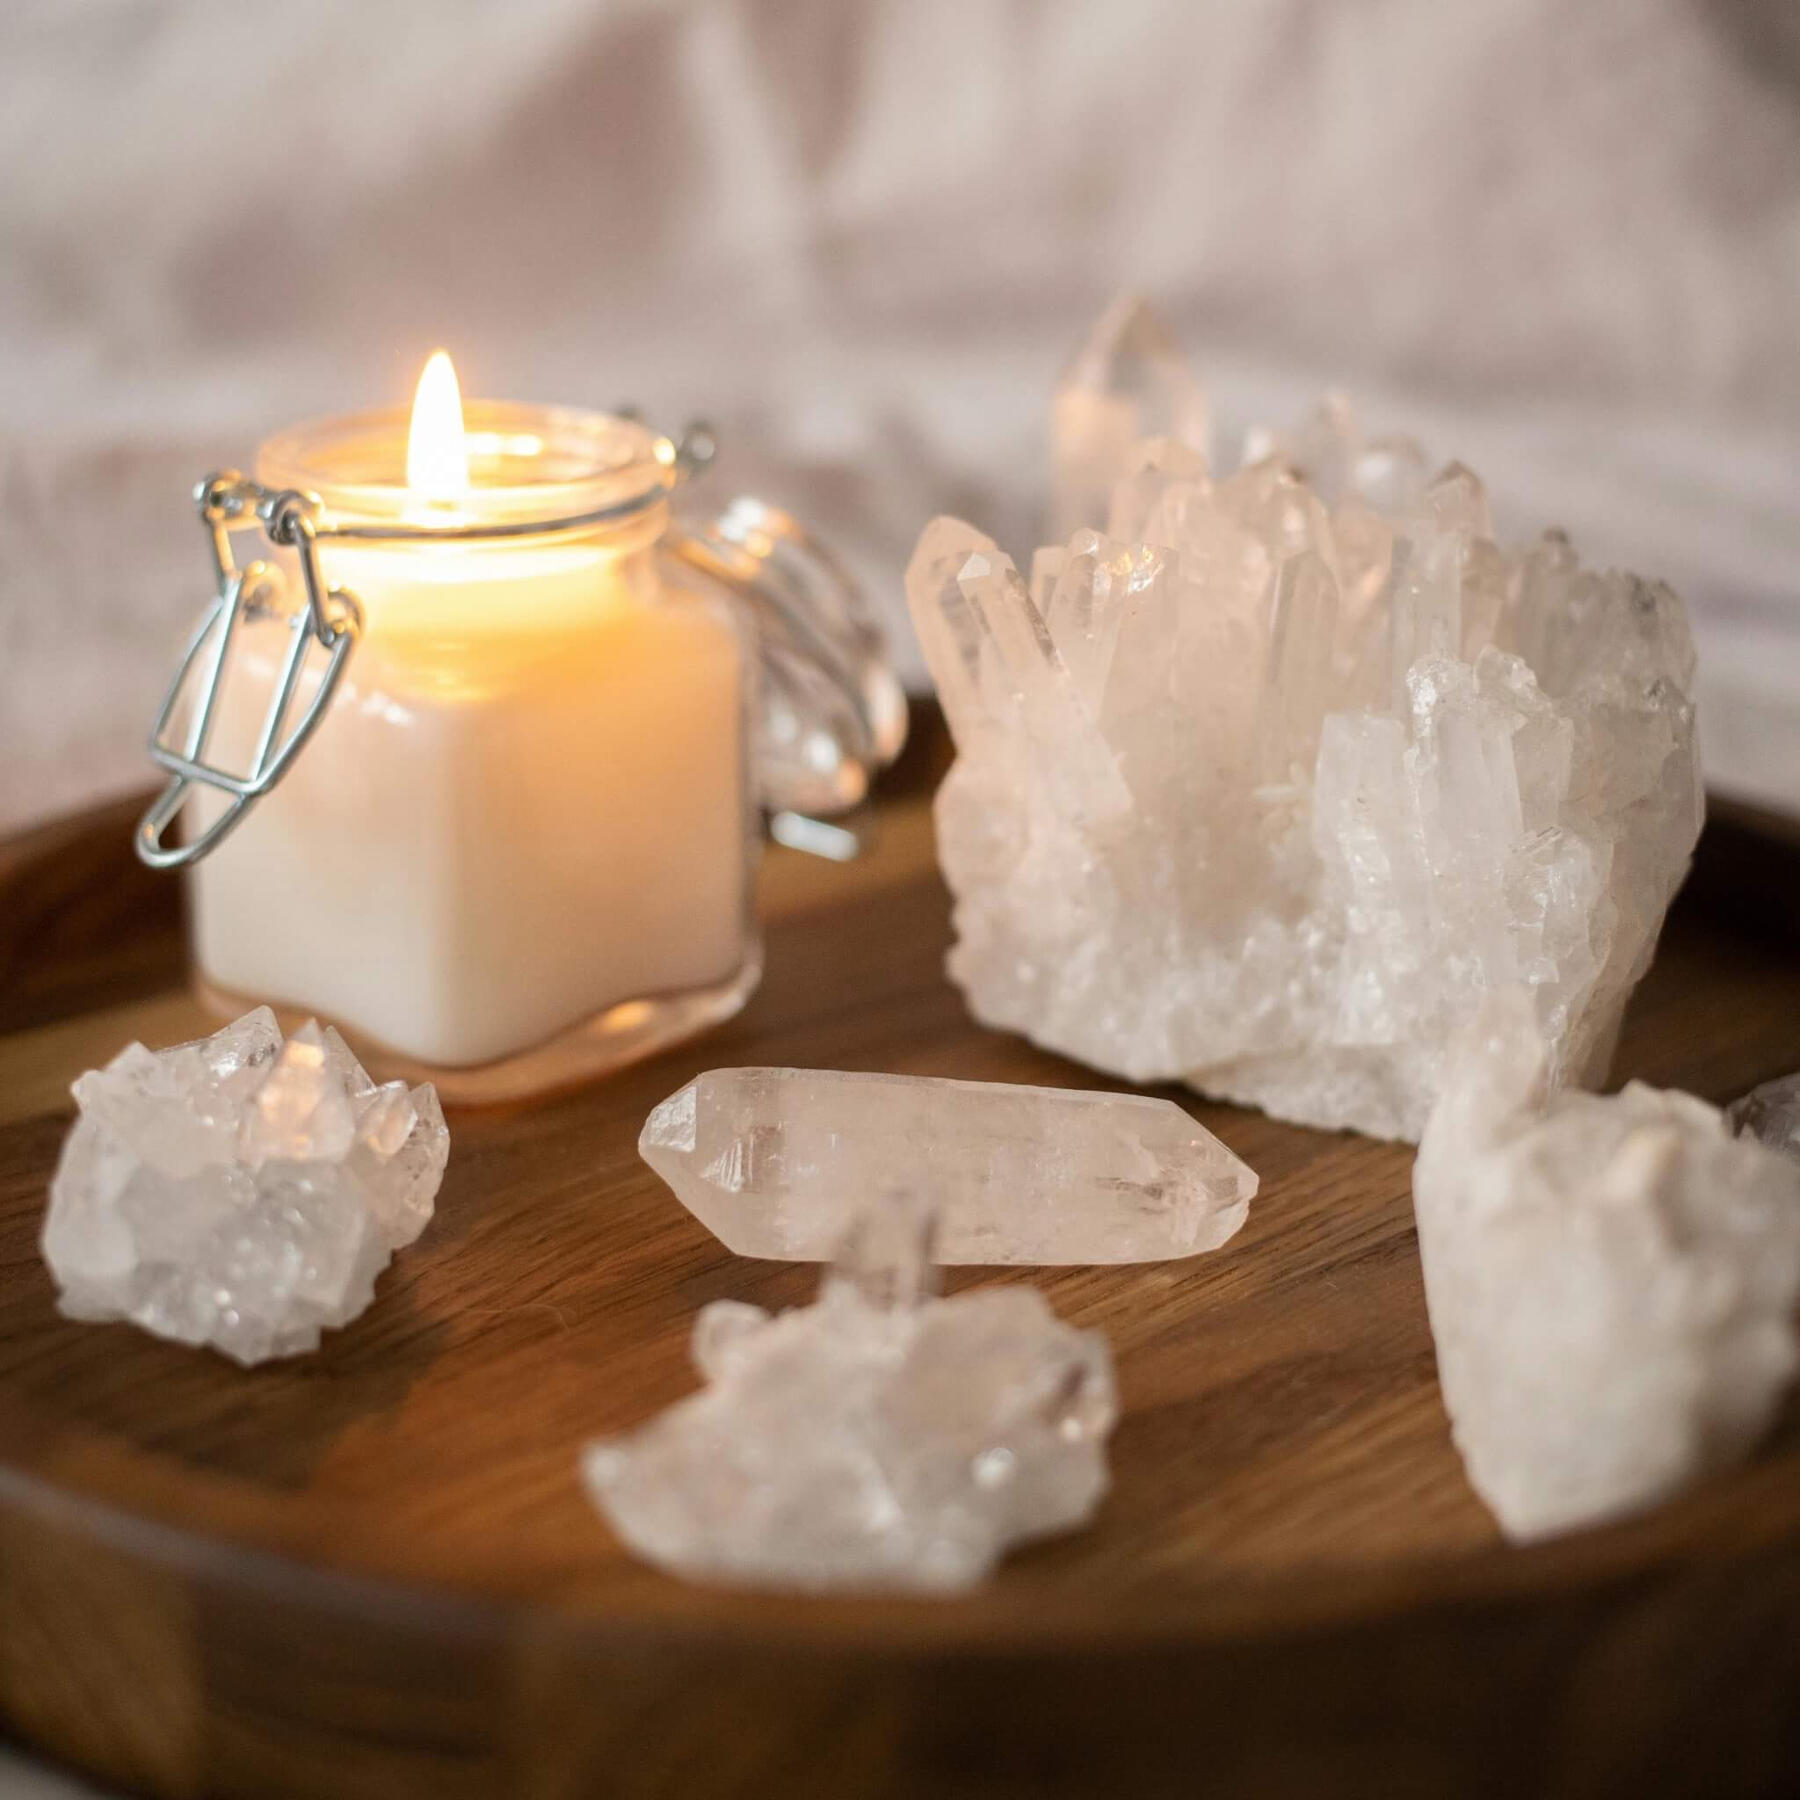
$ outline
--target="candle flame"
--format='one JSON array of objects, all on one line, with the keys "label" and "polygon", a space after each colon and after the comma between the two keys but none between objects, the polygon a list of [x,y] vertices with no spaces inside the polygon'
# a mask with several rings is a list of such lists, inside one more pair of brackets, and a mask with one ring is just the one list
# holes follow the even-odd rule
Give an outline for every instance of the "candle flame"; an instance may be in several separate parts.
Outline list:
[{"label": "candle flame", "polygon": [[412,410],[407,449],[407,485],[415,498],[434,505],[453,505],[467,497],[471,485],[460,390],[449,353],[439,348],[430,356],[419,379]]}]

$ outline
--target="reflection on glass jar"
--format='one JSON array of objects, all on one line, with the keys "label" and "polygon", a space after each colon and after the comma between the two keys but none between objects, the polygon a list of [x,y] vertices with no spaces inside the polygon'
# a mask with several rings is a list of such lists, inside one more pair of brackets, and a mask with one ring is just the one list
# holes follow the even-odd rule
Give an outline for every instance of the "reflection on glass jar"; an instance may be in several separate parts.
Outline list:
[{"label": "reflection on glass jar", "polygon": [[[427,1072],[451,1098],[504,1097],[566,1082],[639,1056],[736,1012],[759,978],[752,884],[759,835],[748,751],[755,648],[747,619],[723,591],[676,577],[660,551],[677,464],[672,446],[632,420],[535,407],[475,402],[451,430],[467,461],[421,453],[404,413],[356,416],[299,428],[263,445],[255,472],[262,489],[309,496],[324,579],[356,596],[363,627],[316,732],[230,834],[191,868],[194,949],[202,983],[230,1010],[264,998],[320,1014],[393,1064]],[[292,638],[295,600],[247,608],[237,624],[205,751],[211,765],[250,768]],[[202,830],[231,802],[215,790],[198,791],[187,830]],[[302,713],[321,675],[317,658],[303,673],[290,710]],[[297,564],[284,584],[289,597],[302,592]]]}]

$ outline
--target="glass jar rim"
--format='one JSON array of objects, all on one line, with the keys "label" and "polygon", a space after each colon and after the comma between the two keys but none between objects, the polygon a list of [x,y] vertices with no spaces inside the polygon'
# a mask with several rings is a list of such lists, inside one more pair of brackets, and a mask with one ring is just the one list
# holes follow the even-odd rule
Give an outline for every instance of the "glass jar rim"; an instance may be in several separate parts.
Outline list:
[{"label": "glass jar rim", "polygon": [[422,537],[509,535],[629,519],[664,501],[682,476],[676,445],[636,419],[575,408],[479,399],[464,402],[464,434],[473,478],[469,496],[451,507],[421,503],[406,483],[406,458],[410,411],[402,406],[305,420],[272,435],[257,448],[256,479],[270,489],[296,489],[317,500],[321,532],[346,537]]}]

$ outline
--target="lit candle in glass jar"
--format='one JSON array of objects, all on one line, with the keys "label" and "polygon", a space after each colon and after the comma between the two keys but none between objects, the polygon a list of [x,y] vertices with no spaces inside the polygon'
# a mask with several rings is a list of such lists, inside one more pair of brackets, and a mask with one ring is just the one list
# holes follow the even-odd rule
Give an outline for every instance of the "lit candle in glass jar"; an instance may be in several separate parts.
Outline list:
[{"label": "lit candle in glass jar", "polygon": [[[672,580],[659,552],[678,460],[671,444],[630,419],[481,401],[463,411],[448,358],[438,353],[421,379],[412,415],[360,415],[298,428],[263,444],[253,485],[265,525],[293,489],[315,524],[319,569],[361,607],[361,630],[314,732],[227,838],[191,868],[194,950],[202,983],[234,1011],[263,998],[319,1013],[394,1062],[426,1067],[450,1097],[506,1096],[574,1078],[635,1057],[737,1010],[760,972],[750,892],[756,840],[746,720],[753,651],[738,609],[703,582]],[[252,769],[299,615],[291,601],[242,610],[202,749],[210,766]],[[203,834],[233,802],[215,786],[199,789],[187,830]],[[321,680],[317,655],[302,671],[288,717],[303,715]]]}]

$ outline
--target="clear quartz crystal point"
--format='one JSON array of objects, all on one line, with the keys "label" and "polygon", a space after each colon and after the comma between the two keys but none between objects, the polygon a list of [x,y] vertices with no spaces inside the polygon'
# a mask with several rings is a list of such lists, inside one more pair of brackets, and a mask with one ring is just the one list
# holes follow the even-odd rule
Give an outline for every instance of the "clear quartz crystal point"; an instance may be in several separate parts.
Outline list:
[{"label": "clear quartz crystal point", "polygon": [[1465,464],[1454,461],[1444,467],[1426,488],[1423,498],[1424,507],[1440,531],[1459,537],[1466,543],[1476,539],[1491,539],[1493,534],[1490,509],[1484,484]]},{"label": "clear quartz crystal point", "polygon": [[1106,525],[1107,536],[1128,542],[1171,541],[1172,520],[1179,519],[1189,507],[1204,506],[1212,490],[1204,453],[1178,438],[1151,439],[1138,449],[1133,465],[1111,492]]},{"label": "clear quartz crystal point", "polygon": [[893,1193],[856,1215],[816,1304],[773,1316],[737,1301],[713,1302],[697,1318],[692,1351],[706,1386],[627,1436],[590,1445],[582,1460],[586,1488],[613,1528],[636,1555],[686,1578],[777,1588],[955,1592],[979,1582],[1012,1543],[1067,1531],[1090,1519],[1106,1488],[1105,1442],[1118,1412],[1106,1340],[1059,1322],[1035,1289],[1002,1286],[938,1299],[930,1265],[931,1210],[910,1193]]},{"label": "clear quartz crystal point", "polygon": [[1436,521],[1422,519],[1395,539],[1390,580],[1391,676],[1393,711],[1407,711],[1409,678],[1420,658],[1459,650],[1462,640],[1461,594],[1462,548],[1457,536],[1438,527]]},{"label": "clear quartz crystal point", "polygon": [[239,1131],[239,1151],[246,1159],[262,1162],[274,1159],[342,1159],[355,1137],[355,1125],[350,1092],[339,1069],[327,1066],[327,1045],[317,1021],[308,1021],[278,1051],[267,1076],[248,1101]]},{"label": "clear quartz crystal point", "polygon": [[[958,743],[1005,742],[1033,762],[1069,814],[1092,824],[1129,812],[1133,801],[1110,749],[1097,729],[1078,677],[1096,657],[1098,646],[1085,642],[1071,646],[1078,659],[1074,670],[1056,646],[1045,618],[1012,562],[981,534],[954,518],[939,518],[923,535],[906,572],[907,595],[926,661],[938,686],[952,734]],[[1051,599],[1090,566],[1079,533],[1066,562],[1079,566],[1075,576],[1065,566]]]},{"label": "clear quartz crystal point", "polygon": [[1495,542],[1486,489],[1464,464],[1434,466],[1411,438],[1365,435],[1347,401],[1333,395],[1293,432],[1257,432],[1244,467],[1210,471],[1193,445],[1164,432],[1118,454],[1112,498],[1034,560],[1029,592],[991,541],[957,520],[929,526],[909,571],[908,598],[959,749],[936,804],[939,858],[956,903],[949,971],[981,1021],[1135,1082],[1173,1080],[1310,1125],[1416,1140],[1459,1036],[1495,983],[1525,983],[1551,1029],[1559,1072],[1579,1084],[1603,1079],[1627,997],[1647,966],[1701,824],[1691,645],[1680,600],[1663,584],[1584,568],[1561,532],[1514,551]]},{"label": "clear quartz crystal point", "polygon": [[1257,1175],[1174,1103],[1140,1096],[876,1074],[738,1067],[703,1073],[651,1111],[639,1139],[640,1153],[689,1210],[731,1250],[750,1257],[821,1261],[831,1256],[867,1199],[903,1180],[934,1203],[938,1259],[947,1264],[1102,1264],[1174,1259],[1216,1248],[1240,1229],[1257,1186]]},{"label": "clear quartz crystal point", "polygon": [[1030,566],[1029,589],[1032,604],[1040,616],[1048,619],[1051,598],[1068,562],[1070,553],[1064,546],[1041,546],[1034,554]]},{"label": "clear quartz crystal point", "polygon": [[1464,1043],[1426,1130],[1414,1169],[1414,1196],[1429,1311],[1446,1406],[1471,1482],[1511,1538],[1533,1539],[1640,1510],[1749,1449],[1765,1429],[1797,1363],[1794,1309],[1800,1294],[1800,1167],[1750,1138],[1730,1135],[1718,1110],[1690,1096],[1631,1083],[1616,1096],[1554,1091],[1553,1055],[1523,989],[1496,990]]},{"label": "clear quartz crystal point", "polygon": [[972,559],[984,559],[998,553],[992,540],[959,520],[941,516],[923,531],[906,571],[906,588],[922,652],[955,741],[972,744],[988,720],[982,692],[982,630],[962,587],[961,576]]},{"label": "clear quartz crystal point", "polygon": [[1144,298],[1127,292],[1114,299],[1065,369],[1055,393],[1052,412],[1052,538],[1063,542],[1079,528],[1099,528],[1107,522],[1116,484],[1132,473],[1143,439],[1175,439],[1204,454],[1207,442],[1206,406],[1199,384],[1164,326]]},{"label": "clear quartz crystal point", "polygon": [[1727,1125],[1736,1135],[1752,1137],[1792,1158],[1800,1160],[1800,1074],[1794,1074],[1759,1085],[1727,1108]]},{"label": "clear quartz crystal point", "polygon": [[155,1053],[135,1044],[73,1084],[79,1112],[53,1179],[41,1246],[68,1315],[80,1319],[126,1319],[179,1342],[212,1345],[243,1364],[312,1350],[324,1328],[346,1324],[365,1308],[393,1251],[413,1241],[428,1223],[449,1152],[448,1133],[432,1087],[374,1086],[336,1031],[309,1022],[284,1043],[273,1014],[265,1006],[199,1042]]},{"label": "clear quartz crystal point", "polygon": [[1427,481],[1427,458],[1423,447],[1413,437],[1387,436],[1370,440],[1359,448],[1352,466],[1352,483],[1359,497],[1380,512],[1393,516],[1409,509],[1423,497]]},{"label": "clear quartz crystal point", "polygon": [[1315,553],[1305,551],[1283,563],[1278,577],[1270,628],[1270,648],[1264,676],[1258,747],[1262,775],[1269,781],[1308,780],[1316,758],[1320,730],[1335,693],[1334,647],[1340,594],[1327,566]]},{"label": "clear quartz crystal point", "polygon": [[1123,619],[1163,576],[1165,559],[1147,546],[1140,551],[1086,529],[1075,533],[1062,557],[1044,612],[1047,629],[1091,717],[1096,716],[1108,681]]}]

